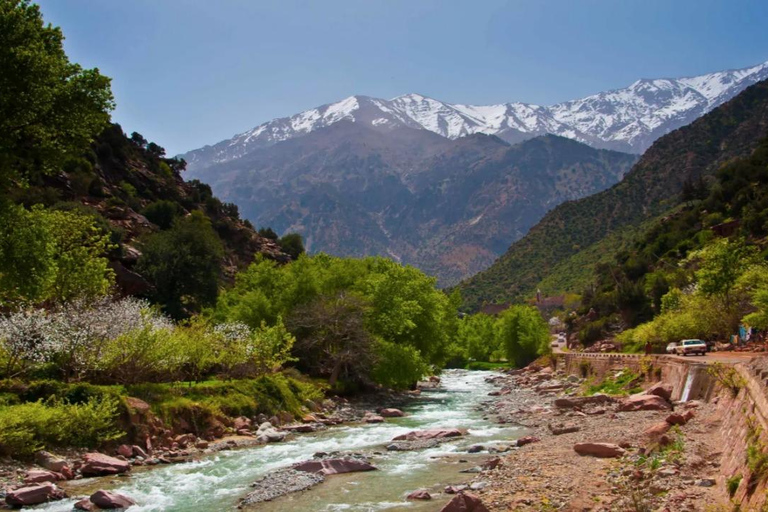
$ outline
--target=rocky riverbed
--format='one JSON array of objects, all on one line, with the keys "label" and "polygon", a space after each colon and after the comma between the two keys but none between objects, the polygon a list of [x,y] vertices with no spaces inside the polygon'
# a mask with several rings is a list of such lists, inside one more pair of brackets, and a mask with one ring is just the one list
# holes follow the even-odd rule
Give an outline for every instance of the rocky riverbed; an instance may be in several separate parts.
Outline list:
[{"label": "rocky riverbed", "polygon": [[533,367],[490,378],[497,388],[481,406],[500,423],[514,422],[529,427],[535,440],[504,454],[498,467],[476,479],[486,484],[478,494],[489,510],[551,510],[607,512],[612,511],[701,511],[721,503],[728,504],[724,480],[718,476],[719,456],[715,404],[699,402],[670,403],[671,389],[664,385],[658,385],[638,396],[622,398],[604,396],[580,397],[584,380],[545,368]]}]

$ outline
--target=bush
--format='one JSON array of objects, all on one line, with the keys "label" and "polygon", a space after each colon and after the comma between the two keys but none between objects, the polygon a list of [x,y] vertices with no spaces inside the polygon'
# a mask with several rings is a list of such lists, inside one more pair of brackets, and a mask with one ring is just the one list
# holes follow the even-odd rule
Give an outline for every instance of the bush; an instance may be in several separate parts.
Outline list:
[{"label": "bush", "polygon": [[84,403],[70,403],[60,400],[39,401],[16,405],[0,407],[0,452],[13,456],[28,456],[41,449],[52,447],[92,447],[123,436],[117,426],[120,404],[116,398],[104,397],[100,399],[90,398]]},{"label": "bush", "polygon": [[406,389],[413,385],[429,371],[418,350],[413,347],[380,341],[375,345],[376,361],[371,375],[375,382],[389,388],[398,389]]}]

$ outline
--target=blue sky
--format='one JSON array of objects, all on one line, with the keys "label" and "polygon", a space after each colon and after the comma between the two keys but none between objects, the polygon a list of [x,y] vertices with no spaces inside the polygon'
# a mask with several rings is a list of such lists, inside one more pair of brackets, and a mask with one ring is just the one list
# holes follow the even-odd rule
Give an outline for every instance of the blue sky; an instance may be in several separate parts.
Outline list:
[{"label": "blue sky", "polygon": [[401,0],[371,1],[215,0],[40,0],[45,20],[63,28],[69,58],[87,67],[98,67],[111,78],[118,105],[113,117],[127,132],[138,131],[174,154],[217,142],[266,121],[356,94],[388,98],[414,91],[443,101],[482,104],[516,101],[549,104],[627,85],[639,78],[686,76],[756,64],[768,60],[768,2],[721,0],[531,0],[509,1]]}]

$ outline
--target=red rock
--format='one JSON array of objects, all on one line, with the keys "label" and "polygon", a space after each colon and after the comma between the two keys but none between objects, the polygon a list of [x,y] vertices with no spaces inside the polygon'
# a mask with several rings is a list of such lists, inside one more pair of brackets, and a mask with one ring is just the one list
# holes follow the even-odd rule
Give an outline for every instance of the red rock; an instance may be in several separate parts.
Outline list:
[{"label": "red rock", "polygon": [[207,449],[209,446],[209,442],[205,440],[199,440],[195,445],[196,448],[201,449]]},{"label": "red rock", "polygon": [[85,476],[102,476],[123,473],[130,470],[130,463],[99,453],[89,453],[83,456],[83,463],[81,467],[81,473]]},{"label": "red rock", "polygon": [[431,494],[427,490],[423,489],[419,489],[410,493],[407,497],[408,500],[431,500],[432,498]]},{"label": "red rock", "polygon": [[313,414],[308,414],[302,417],[302,422],[307,423],[314,423],[318,421],[318,418]]},{"label": "red rock", "polygon": [[328,459],[316,461],[306,461],[293,466],[294,470],[315,473],[321,473],[325,475],[341,474],[345,473],[377,470],[376,467],[364,461],[348,458],[342,459]]},{"label": "red rock", "polygon": [[53,483],[47,482],[37,485],[23,487],[9,492],[5,498],[7,504],[13,506],[27,506],[44,503],[49,501],[63,499],[65,496],[64,492],[57,488]]},{"label": "red rock", "polygon": [[89,498],[85,498],[75,503],[74,507],[76,510],[93,511],[97,510],[96,505],[91,502]]},{"label": "red rock", "polygon": [[488,508],[484,505],[476,495],[469,493],[459,493],[446,505],[441,510],[441,512],[489,512]]},{"label": "red rock", "polygon": [[642,394],[659,396],[660,397],[667,401],[670,401],[673,389],[671,385],[662,382],[658,382],[660,383],[655,384],[643,392]]},{"label": "red rock", "polygon": [[596,394],[596,395],[580,397],[569,397],[559,398],[554,401],[554,405],[559,408],[580,408],[586,405],[611,403],[615,401],[614,398],[604,394]]},{"label": "red rock", "polygon": [[665,421],[670,425],[685,425],[688,421],[685,414],[676,413],[672,413],[667,417]]},{"label": "red rock", "polygon": [[233,426],[234,430],[239,431],[237,430],[245,429],[250,430],[252,424],[251,420],[246,417],[242,416],[234,419]]},{"label": "red rock", "polygon": [[133,445],[131,448],[133,457],[141,457],[147,459],[148,455],[144,449],[137,445]]},{"label": "red rock", "polygon": [[591,456],[603,458],[613,458],[622,456],[625,452],[625,450],[615,444],[609,443],[578,443],[574,445],[574,450],[580,455],[587,456]]},{"label": "red rock", "polygon": [[378,413],[383,417],[385,418],[402,417],[406,415],[401,410],[393,408],[386,408],[382,410]]},{"label": "red rock", "polygon": [[248,429],[240,429],[236,431],[237,434],[241,436],[249,436],[253,433]]},{"label": "red rock", "polygon": [[405,440],[410,441],[414,440],[435,439],[441,439],[462,436],[463,434],[459,429],[432,429],[430,430],[412,431],[406,434],[400,435],[393,438],[393,441],[400,441]]},{"label": "red rock", "polygon": [[645,430],[644,434],[652,439],[656,439],[667,432],[668,432],[672,425],[666,421],[655,424]]},{"label": "red rock", "polygon": [[366,423],[382,423],[385,421],[383,416],[372,414],[366,414],[363,419]]},{"label": "red rock", "polygon": [[526,436],[516,440],[516,446],[520,447],[533,443],[540,442],[540,438],[533,436]]},{"label": "red rock", "polygon": [[495,457],[490,459],[489,459],[480,466],[483,471],[488,471],[496,469],[501,463],[501,459],[499,457]]},{"label": "red rock", "polygon": [[28,471],[24,479],[24,484],[30,484],[48,482],[54,482],[65,479],[61,474],[46,470],[37,470],[33,469]]},{"label": "red rock", "polygon": [[623,400],[616,409],[621,412],[627,412],[649,410],[670,410],[671,408],[670,404],[664,399],[657,395],[633,395]]},{"label": "red rock", "polygon": [[456,494],[461,492],[467,489],[469,487],[466,485],[459,485],[455,486],[446,486],[443,491],[447,494]]},{"label": "red rock", "polygon": [[65,460],[45,451],[40,451],[35,454],[35,458],[37,463],[44,468],[57,473],[63,473],[64,468],[69,466]]},{"label": "red rock", "polygon": [[100,490],[90,496],[90,501],[101,509],[112,509],[127,508],[135,504],[135,501],[124,495],[110,491]]},{"label": "red rock", "polygon": [[684,416],[686,423],[695,417],[695,413],[693,410],[689,410],[685,412],[683,416]]},{"label": "red rock", "polygon": [[124,445],[120,445],[117,449],[117,454],[127,458],[129,458],[133,456],[133,451],[131,447],[131,446],[123,444]]}]

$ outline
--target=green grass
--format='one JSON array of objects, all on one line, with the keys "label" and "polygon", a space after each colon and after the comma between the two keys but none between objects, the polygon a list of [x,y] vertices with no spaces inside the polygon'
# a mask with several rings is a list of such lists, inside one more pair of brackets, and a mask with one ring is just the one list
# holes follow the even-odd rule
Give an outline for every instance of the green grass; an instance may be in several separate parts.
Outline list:
[{"label": "green grass", "polygon": [[506,362],[495,362],[497,363],[475,361],[467,364],[466,369],[476,371],[486,371],[499,370],[511,368],[510,363]]},{"label": "green grass", "polygon": [[642,389],[637,382],[640,376],[633,372],[625,370],[617,376],[606,377],[602,382],[588,386],[585,393],[587,395],[592,395],[600,393],[610,395],[615,395],[624,396],[642,391]]}]

